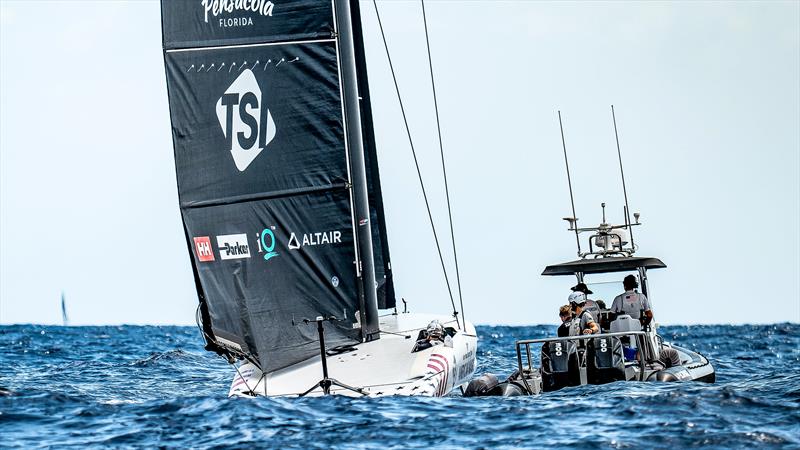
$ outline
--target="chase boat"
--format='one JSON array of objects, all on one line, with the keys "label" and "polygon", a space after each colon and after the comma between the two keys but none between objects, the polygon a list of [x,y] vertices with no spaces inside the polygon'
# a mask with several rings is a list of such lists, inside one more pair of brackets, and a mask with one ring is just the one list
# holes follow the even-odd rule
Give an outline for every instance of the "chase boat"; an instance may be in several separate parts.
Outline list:
[{"label": "chase boat", "polygon": [[[608,309],[600,309],[598,321],[602,333],[577,336],[521,340],[516,342],[517,369],[505,382],[500,382],[494,374],[486,374],[473,380],[465,392],[465,396],[501,396],[532,395],[561,389],[566,387],[590,384],[602,384],[618,381],[699,381],[713,383],[715,379],[715,370],[707,358],[699,353],[664,341],[658,333],[658,325],[654,322],[643,329],[639,321],[628,315],[616,315]],[[625,231],[630,225],[617,226],[604,224],[590,230],[595,232],[588,241],[602,244],[599,251],[591,250],[578,260],[547,266],[541,275],[550,276],[575,276],[579,283],[587,282],[588,276],[600,278],[607,274],[638,273],[642,293],[652,299],[646,271],[667,267],[659,258],[632,256],[633,248],[622,249],[629,239]],[[602,290],[608,282],[586,283],[595,291]],[[605,304],[598,298],[595,303]]]},{"label": "chase boat", "polygon": [[[605,307],[621,291],[623,275],[633,274],[638,276],[641,292],[652,302],[652,295],[647,276],[648,270],[667,268],[659,258],[634,256],[637,247],[634,243],[632,229],[640,225],[638,213],[634,213],[635,223],[631,223],[626,195],[623,225],[606,224],[605,203],[602,204],[602,221],[598,227],[578,228],[573,204],[573,217],[565,218],[569,223],[569,231],[575,233],[579,259],[545,267],[542,276],[575,276],[578,283],[586,283],[598,297],[587,302],[586,310],[593,315],[600,328],[600,333],[575,336],[520,340],[515,343],[517,370],[502,383],[494,374],[488,373],[471,381],[465,392],[464,396],[504,396],[533,395],[573,386],[610,383],[616,381],[698,381],[711,383],[715,382],[715,369],[707,358],[701,354],[665,341],[658,333],[658,325],[653,321],[643,327],[638,319],[626,314],[617,314]],[[580,234],[590,233],[588,238],[589,252],[582,252]],[[587,306],[593,300],[593,310]]]}]

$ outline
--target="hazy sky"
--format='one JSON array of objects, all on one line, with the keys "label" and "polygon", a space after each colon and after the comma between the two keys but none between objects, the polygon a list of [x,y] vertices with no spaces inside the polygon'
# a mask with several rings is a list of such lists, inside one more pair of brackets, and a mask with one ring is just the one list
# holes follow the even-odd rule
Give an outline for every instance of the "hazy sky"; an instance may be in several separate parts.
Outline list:
[{"label": "hazy sky", "polygon": [[[555,323],[574,279],[540,277],[545,265],[575,259],[575,242],[561,218],[571,215],[556,110],[562,109],[579,219],[584,227],[600,223],[600,203],[606,201],[611,221],[621,222],[623,202],[610,109],[615,104],[631,208],[642,213],[643,226],[635,230],[640,255],[661,257],[669,269],[650,272],[654,313],[660,324],[800,322],[800,4],[796,2],[625,2],[427,1],[427,9],[467,318],[479,324]],[[158,2],[4,1],[0,1],[0,323],[60,323],[59,296],[64,290],[73,324],[191,324],[197,301],[179,214],[161,44]],[[371,3],[362,3],[374,114],[396,289],[414,311],[448,312],[449,304]],[[380,1],[379,5],[441,235],[448,235],[419,1]]]}]

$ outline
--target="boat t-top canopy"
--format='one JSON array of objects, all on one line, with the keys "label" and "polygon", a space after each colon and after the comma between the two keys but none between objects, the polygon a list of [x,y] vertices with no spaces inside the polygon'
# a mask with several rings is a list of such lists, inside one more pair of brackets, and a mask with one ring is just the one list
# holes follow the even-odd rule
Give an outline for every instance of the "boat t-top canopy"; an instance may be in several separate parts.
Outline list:
[{"label": "boat t-top canopy", "polygon": [[572,275],[579,273],[588,274],[633,271],[643,268],[648,269],[663,268],[667,267],[660,259],[652,257],[606,257],[608,258],[582,259],[559,264],[547,266],[541,275],[553,276]]}]

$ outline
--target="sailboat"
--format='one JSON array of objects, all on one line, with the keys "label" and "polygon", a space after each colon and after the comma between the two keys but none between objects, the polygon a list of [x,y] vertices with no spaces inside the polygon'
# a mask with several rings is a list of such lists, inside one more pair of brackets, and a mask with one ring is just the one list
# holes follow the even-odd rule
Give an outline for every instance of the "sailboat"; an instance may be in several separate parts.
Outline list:
[{"label": "sailboat", "polygon": [[65,293],[62,290],[61,295],[61,305],[62,325],[64,326],[68,326],[69,324],[69,320],[66,307]]},{"label": "sailboat", "polygon": [[457,315],[397,312],[373,126],[358,0],[288,0],[282,1],[170,0],[161,2],[164,56],[181,216],[199,302],[197,316],[208,350],[225,357],[236,368],[229,396],[292,396],[333,394],[355,396],[413,395],[442,396],[467,383],[475,371],[477,336],[473,325]]}]

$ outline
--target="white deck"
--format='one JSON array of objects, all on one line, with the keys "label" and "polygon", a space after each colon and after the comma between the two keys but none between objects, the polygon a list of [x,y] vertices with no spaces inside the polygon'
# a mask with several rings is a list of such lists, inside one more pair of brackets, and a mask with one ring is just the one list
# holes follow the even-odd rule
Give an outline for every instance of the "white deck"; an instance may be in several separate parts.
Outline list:
[{"label": "white deck", "polygon": [[[446,327],[458,328],[453,317],[422,314],[391,314],[380,318],[381,337],[377,340],[355,345],[356,350],[327,358],[329,376],[347,385],[362,388],[371,396],[394,395],[445,395],[454,388],[468,382],[474,373],[477,342],[474,326],[467,321],[467,330],[460,330],[453,339],[453,348],[441,345],[417,352],[411,353],[420,329],[425,328],[431,320],[437,319]],[[250,390],[258,395],[277,396],[289,396],[302,394],[322,378],[322,369],[319,355],[307,360],[264,376],[251,364],[242,364],[232,384],[230,395],[242,395]],[[334,386],[330,392],[342,395],[360,395]],[[319,388],[309,395],[321,395],[323,391]]]}]

